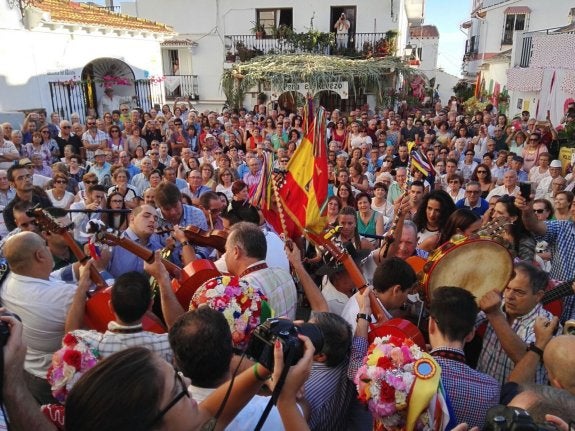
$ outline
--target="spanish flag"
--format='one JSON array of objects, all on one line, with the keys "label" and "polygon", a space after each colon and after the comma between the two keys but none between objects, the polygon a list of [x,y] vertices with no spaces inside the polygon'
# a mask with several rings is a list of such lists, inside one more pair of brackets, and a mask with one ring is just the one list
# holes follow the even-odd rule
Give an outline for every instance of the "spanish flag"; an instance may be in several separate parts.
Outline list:
[{"label": "spanish flag", "polygon": [[314,120],[308,124],[307,130],[299,145],[288,163],[284,182],[279,189],[279,197],[284,211],[301,232],[308,230],[318,233],[324,229],[326,221],[325,214],[328,196],[328,164],[326,136],[326,117],[324,108],[320,107],[317,111]]}]

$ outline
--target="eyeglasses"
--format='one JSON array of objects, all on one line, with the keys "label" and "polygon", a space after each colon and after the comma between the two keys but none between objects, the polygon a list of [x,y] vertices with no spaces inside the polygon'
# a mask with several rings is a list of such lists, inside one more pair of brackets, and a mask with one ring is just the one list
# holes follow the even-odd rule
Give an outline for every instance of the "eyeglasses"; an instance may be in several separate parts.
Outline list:
[{"label": "eyeglasses", "polygon": [[481,192],[478,190],[466,190],[467,193],[472,194],[478,194]]},{"label": "eyeglasses", "polygon": [[51,132],[47,131],[41,131],[41,134],[48,134]]},{"label": "eyeglasses", "polygon": [[440,154],[448,154],[448,152],[446,151],[440,151]]},{"label": "eyeglasses", "polygon": [[361,163],[362,166],[368,166],[368,163],[362,162],[364,163]]},{"label": "eyeglasses", "polygon": [[155,155],[153,156],[158,155],[159,155],[159,152],[151,152],[150,155]]},{"label": "eyeglasses", "polygon": [[32,179],[32,175],[31,174],[27,174],[25,175],[19,176],[15,178],[15,181],[20,181]]},{"label": "eyeglasses", "polygon": [[90,184],[95,185],[93,184],[98,184],[98,180],[92,180],[94,181],[87,180],[82,181],[85,183],[83,184]]},{"label": "eyeglasses", "polygon": [[447,182],[451,184],[452,183],[459,183],[459,180],[451,180]]},{"label": "eyeglasses", "polygon": [[479,170],[478,169],[477,174],[485,174],[488,172],[484,170]]},{"label": "eyeglasses", "polygon": [[181,386],[182,390],[175,396],[173,400],[168,403],[158,414],[150,424],[154,424],[158,422],[166,415],[169,410],[173,407],[185,396],[190,398],[190,394],[188,388],[185,383],[183,373],[179,371],[175,371],[175,380],[178,381]]},{"label": "eyeglasses", "polygon": [[53,181],[57,184],[66,184],[69,182],[66,180],[55,180],[57,181]]},{"label": "eyeglasses", "polygon": [[538,138],[530,138],[529,141],[538,141]]},{"label": "eyeglasses", "polygon": [[541,214],[549,210],[545,209],[534,209],[533,211],[538,214]]}]

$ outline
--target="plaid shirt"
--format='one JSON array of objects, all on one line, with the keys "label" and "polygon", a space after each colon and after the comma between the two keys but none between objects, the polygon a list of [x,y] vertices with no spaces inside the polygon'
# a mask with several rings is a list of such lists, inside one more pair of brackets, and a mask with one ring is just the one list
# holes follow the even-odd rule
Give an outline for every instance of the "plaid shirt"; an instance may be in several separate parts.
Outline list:
[{"label": "plaid shirt", "polygon": [[[141,330],[141,325],[127,326],[123,326],[111,320],[108,325],[108,331],[101,333],[94,330],[78,330],[72,331],[72,334],[82,340],[90,347],[98,350],[103,359],[113,354],[131,347],[145,347],[154,352],[171,364],[173,353],[169,344],[167,333],[158,334]],[[140,331],[131,333],[113,332],[122,329],[140,329]]]},{"label": "plaid shirt", "polygon": [[[571,221],[564,221],[552,220],[550,221],[545,221],[547,231],[545,235],[541,237],[536,237],[537,241],[546,241],[549,245],[552,256],[551,263],[550,276],[555,279],[565,281],[575,278],[575,224]],[[575,296],[571,295],[564,300],[564,309],[560,320],[562,324],[567,320],[575,318]]]},{"label": "plaid shirt", "polygon": [[432,354],[439,350],[465,354],[462,350],[444,347],[441,347],[437,349],[433,349],[430,353],[441,367],[441,380],[444,386],[456,416],[456,423],[466,422],[471,427],[477,426],[482,430],[487,411],[490,407],[499,404],[500,388],[500,384],[492,377],[477,371],[471,368],[466,364],[455,360]]},{"label": "plaid shirt", "polygon": [[[286,316],[290,319],[295,319],[297,299],[297,293],[295,284],[291,275],[288,271],[278,267],[272,268],[268,267],[250,273],[240,278],[246,281],[253,287],[258,288],[264,292],[268,299],[269,304],[273,311],[275,316]],[[259,261],[250,266],[258,265],[266,261]]]},{"label": "plaid shirt", "polygon": [[[511,359],[505,352],[492,326],[489,323],[483,339],[483,346],[478,363],[477,370],[492,376],[501,384],[505,383],[508,377],[515,365]],[[552,314],[543,308],[541,304],[537,304],[529,313],[514,320],[511,327],[524,343],[528,344],[535,341],[534,327],[534,323],[537,316],[543,316],[548,319],[552,319]],[[547,384],[547,372],[541,363],[537,369],[536,374],[535,383],[540,384]],[[479,316],[485,318],[483,311]]]}]

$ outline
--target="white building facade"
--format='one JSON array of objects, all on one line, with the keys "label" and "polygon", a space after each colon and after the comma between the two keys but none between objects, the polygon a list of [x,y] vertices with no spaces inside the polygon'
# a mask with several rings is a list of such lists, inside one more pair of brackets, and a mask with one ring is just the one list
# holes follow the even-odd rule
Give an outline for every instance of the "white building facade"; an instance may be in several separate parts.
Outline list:
[{"label": "white building facade", "polygon": [[[496,106],[501,99],[509,98],[508,114],[512,116],[524,110],[529,110],[532,116],[536,114],[538,100],[534,94],[525,94],[521,97],[514,96],[508,86],[508,69],[517,63],[516,58],[521,55],[524,34],[538,33],[543,30],[567,25],[569,12],[574,3],[569,0],[555,0],[551,3],[538,0],[473,0],[472,12],[469,20],[461,25],[467,30],[468,36],[462,68],[463,77],[478,84],[480,93],[484,97],[488,97]],[[524,64],[528,64],[531,53],[531,46],[525,52]]]},{"label": "white building facade", "polygon": [[[0,14],[2,21],[0,32],[0,52],[3,60],[0,64],[0,112],[33,110],[42,108],[49,112],[58,112],[61,117],[68,118],[72,112],[78,112],[83,120],[91,107],[96,109],[105,85],[114,87],[115,93],[126,98],[131,105],[149,109],[155,103],[162,103],[164,99],[162,77],[163,72],[160,42],[174,34],[171,28],[161,24],[112,13],[97,7],[57,0],[44,0],[20,9],[17,1],[12,9],[7,2],[0,2]],[[111,80],[107,85],[104,80]]]},{"label": "white building facade", "polygon": [[[334,26],[343,12],[350,24],[346,42],[348,48],[361,52],[368,42],[374,45],[390,31],[394,33],[393,54],[402,55],[409,40],[408,24],[421,25],[424,13],[424,0],[364,0],[353,5],[342,6],[340,2],[328,0],[284,0],[275,3],[268,0],[250,0],[239,3],[232,0],[214,0],[209,2],[196,0],[172,0],[163,7],[158,7],[158,0],[138,0],[121,3],[122,11],[139,17],[161,21],[173,26],[178,35],[162,44],[164,75],[176,77],[165,80],[167,85],[172,80],[171,86],[177,86],[181,80],[177,75],[197,75],[197,90],[188,90],[181,93],[175,92],[174,97],[181,96],[196,100],[196,104],[202,108],[218,109],[226,99],[220,86],[221,72],[239,57],[238,42],[248,49],[259,49],[262,53],[277,52],[287,49],[284,43],[273,34],[273,30],[284,26],[296,32],[306,32],[311,29],[326,33],[335,31]],[[260,40],[252,31],[256,23],[264,26],[267,34]],[[257,91],[253,95],[254,103]]]}]

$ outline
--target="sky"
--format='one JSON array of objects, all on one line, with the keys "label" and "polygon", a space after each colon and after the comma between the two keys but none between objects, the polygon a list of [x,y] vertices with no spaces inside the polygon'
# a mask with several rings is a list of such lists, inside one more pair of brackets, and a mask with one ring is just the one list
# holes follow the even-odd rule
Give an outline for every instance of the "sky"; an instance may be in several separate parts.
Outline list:
[{"label": "sky", "polygon": [[439,44],[438,66],[447,72],[456,76],[461,76],[461,66],[465,48],[466,35],[460,29],[460,24],[469,19],[471,7],[471,0],[425,0],[425,10],[424,25],[435,25],[438,29],[440,35]]}]

